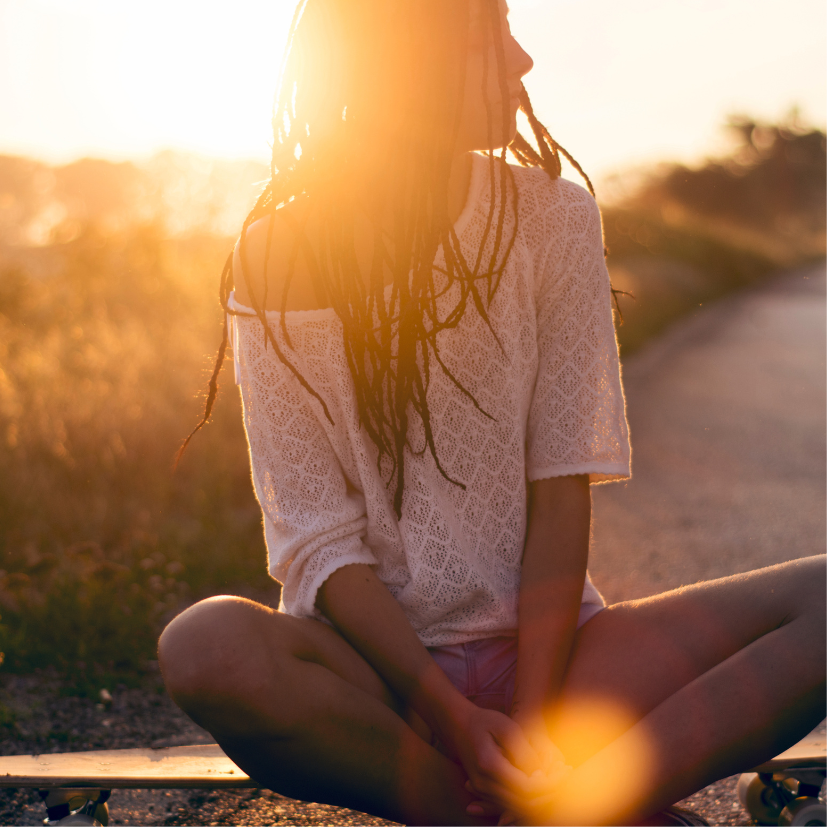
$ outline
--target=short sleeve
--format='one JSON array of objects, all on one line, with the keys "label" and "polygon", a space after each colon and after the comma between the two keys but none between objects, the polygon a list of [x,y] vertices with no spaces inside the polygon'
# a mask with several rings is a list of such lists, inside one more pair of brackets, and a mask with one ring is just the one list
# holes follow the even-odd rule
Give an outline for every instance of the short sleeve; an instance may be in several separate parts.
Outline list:
[{"label": "short sleeve", "polygon": [[527,436],[527,476],[530,481],[557,476],[588,474],[591,482],[606,482],[630,477],[630,447],[611,304],[611,287],[605,262],[600,214],[594,199],[583,189],[561,178],[552,184],[562,190],[554,218],[554,230],[539,269],[537,291],[538,372],[529,413]]},{"label": "short sleeve", "polygon": [[353,563],[376,565],[376,558],[363,542],[367,521],[364,497],[346,479],[330,441],[312,406],[311,398],[266,342],[260,320],[236,316],[234,320],[234,348],[237,365],[237,380],[241,390],[255,492],[262,508],[270,574],[283,585],[282,602],[284,611],[293,616],[323,618],[315,607],[317,591],[334,570]]}]

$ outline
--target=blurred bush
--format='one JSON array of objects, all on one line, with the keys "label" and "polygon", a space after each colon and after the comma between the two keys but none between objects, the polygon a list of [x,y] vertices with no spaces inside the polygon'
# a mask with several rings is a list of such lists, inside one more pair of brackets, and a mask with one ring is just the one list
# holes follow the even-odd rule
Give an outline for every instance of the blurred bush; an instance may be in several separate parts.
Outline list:
[{"label": "blurred bush", "polygon": [[174,151],[162,151],[141,166],[130,162],[114,163],[98,159],[82,159],[63,166],[52,167],[32,159],[0,155],[0,247],[31,247],[71,241],[91,224],[104,233],[120,232],[142,224],[153,224],[169,235],[192,234],[231,236],[236,233],[245,214],[251,207],[263,181],[270,177],[266,165],[250,161],[235,161],[212,159]]},{"label": "blurred bush", "polygon": [[138,225],[107,234],[88,223],[75,240],[36,251],[36,262],[48,275],[32,275],[17,250],[14,264],[0,265],[0,541],[3,569],[0,573],[0,649],[6,653],[6,669],[23,670],[54,665],[82,687],[102,673],[132,674],[152,658],[158,627],[185,600],[238,586],[268,588],[259,512],[252,495],[238,400],[229,375],[213,421],[173,475],[171,461],[185,434],[196,422],[220,331],[221,313],[215,297],[216,277],[233,240],[206,234],[172,239],[154,225]]},{"label": "blurred bush", "polygon": [[608,261],[614,287],[632,294],[636,300],[619,299],[625,322],[617,331],[623,352],[628,353],[687,310],[782,269],[824,257],[827,192],[826,134],[799,122],[795,112],[778,125],[763,124],[745,117],[733,117],[726,126],[733,139],[733,150],[725,158],[709,160],[693,169],[676,163],[648,172],[633,192],[603,209],[605,238],[609,253]]},{"label": "blurred bush", "polygon": [[[217,277],[236,231],[266,172],[262,165],[211,161],[165,152],[142,167],[87,159],[55,169],[28,159],[0,157],[0,648],[5,654],[5,669],[21,671],[54,666],[81,692],[139,674],[154,655],[155,638],[164,621],[193,599],[227,590],[277,600],[277,588],[267,577],[259,510],[253,498],[237,393],[227,369],[214,420],[197,438],[173,475],[172,459],[185,434],[197,421],[220,332],[221,314],[216,298]],[[693,168],[674,166],[654,170],[631,194],[603,209],[610,268],[615,286],[634,293],[637,300],[620,299],[626,321],[618,330],[625,354],[679,315],[707,300],[785,267],[824,255],[825,135],[794,121],[772,126],[737,118],[729,125],[737,139],[731,155]]]}]

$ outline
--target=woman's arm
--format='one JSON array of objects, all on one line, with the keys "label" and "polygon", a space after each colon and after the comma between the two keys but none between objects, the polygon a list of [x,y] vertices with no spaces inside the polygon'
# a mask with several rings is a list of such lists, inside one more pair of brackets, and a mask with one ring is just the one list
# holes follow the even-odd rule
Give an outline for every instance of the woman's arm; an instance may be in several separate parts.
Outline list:
[{"label": "woman's arm", "polygon": [[539,725],[544,711],[560,693],[575,632],[585,579],[589,546],[591,502],[587,475],[555,477],[539,480],[531,485],[530,514],[522,568],[518,613],[518,662],[512,717],[527,728]]},{"label": "woman's arm", "polygon": [[[539,783],[557,785],[567,773],[563,756],[548,736],[544,713],[561,689],[575,632],[586,574],[590,532],[591,501],[587,474],[541,479],[531,484],[529,520],[522,566],[518,613],[518,654],[516,682],[511,717],[522,729],[540,759],[542,777]],[[522,810],[527,799],[519,800],[502,814],[499,824],[512,824]],[[476,803],[480,811],[495,815],[500,809],[492,808],[484,800]]]},{"label": "woman's arm", "polygon": [[348,641],[376,670],[404,702],[418,713],[439,736],[446,734],[452,722],[462,716],[468,703],[433,660],[407,619],[401,607],[370,567],[365,565],[348,565],[334,571],[318,591],[316,606]]},{"label": "woman's arm", "polygon": [[434,661],[412,628],[399,604],[369,566],[356,564],[342,567],[333,572],[319,590],[316,605],[346,639],[376,670],[402,699],[421,716],[446,746],[460,761],[476,789],[485,796],[506,804],[521,800],[534,789],[528,778],[540,765],[539,757],[529,744],[520,727],[503,714],[477,707],[461,695]]}]

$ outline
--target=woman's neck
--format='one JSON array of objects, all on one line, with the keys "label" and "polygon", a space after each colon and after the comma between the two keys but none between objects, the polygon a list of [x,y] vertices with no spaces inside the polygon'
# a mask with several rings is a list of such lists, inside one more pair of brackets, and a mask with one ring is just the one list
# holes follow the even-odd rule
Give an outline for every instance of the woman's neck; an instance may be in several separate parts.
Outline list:
[{"label": "woman's neck", "polygon": [[448,216],[452,224],[456,222],[463,210],[467,202],[472,172],[472,152],[463,152],[455,156],[452,165],[448,188]]},{"label": "woman's neck", "polygon": [[[473,152],[463,151],[455,154],[452,160],[451,171],[448,183],[447,200],[446,206],[448,219],[451,224],[455,224],[467,202],[472,174],[472,166]],[[365,204],[376,203],[376,192],[378,188],[386,197],[388,189],[392,192],[398,191],[397,184],[391,183],[393,173],[388,173],[381,163],[381,153],[365,153],[370,157],[379,157],[380,161],[372,171],[374,177],[356,176],[354,189],[356,195],[355,204]],[[380,219],[384,231],[390,236],[393,230],[391,214],[383,209]],[[380,196],[379,203],[386,203]]]}]

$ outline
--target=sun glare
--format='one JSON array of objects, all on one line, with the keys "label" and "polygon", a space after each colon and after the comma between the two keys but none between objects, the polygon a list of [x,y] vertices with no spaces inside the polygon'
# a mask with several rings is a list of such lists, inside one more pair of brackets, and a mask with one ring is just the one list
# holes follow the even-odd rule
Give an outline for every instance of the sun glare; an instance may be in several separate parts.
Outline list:
[{"label": "sun glare", "polygon": [[[242,149],[264,158],[271,138],[270,109],[292,10],[291,0],[246,0],[233,5],[231,13],[225,5],[195,7],[190,3],[156,3],[158,15],[137,15],[123,4],[109,4],[110,14],[121,17],[121,25],[138,26],[137,36],[129,37],[129,53],[118,62],[130,98],[140,100],[147,138],[154,133],[186,136],[185,140],[193,148],[221,155],[242,154]],[[163,28],[157,25],[162,16],[165,22]]]},{"label": "sun glare", "polygon": [[[239,0],[232,4],[196,4],[189,0],[146,0],[141,4],[97,0],[9,0],[0,4],[0,151],[65,162],[85,155],[116,159],[140,159],[167,147],[224,157],[269,158],[271,105],[295,0]],[[688,4],[652,4],[647,0],[633,0],[621,7],[604,0],[544,2],[540,0],[510,0],[512,29],[535,60],[535,68],[525,79],[535,107],[554,134],[595,175],[621,164],[670,158],[692,158],[710,150],[727,115],[735,110],[773,121],[799,103],[805,118],[818,125],[824,122],[824,10],[819,0],[795,0],[783,16],[769,0],[693,0]],[[583,25],[589,23],[590,58],[583,62]]]},{"label": "sun glare", "polygon": [[[212,155],[268,158],[271,138],[270,109],[294,5],[292,0],[240,0],[233,4],[195,4],[181,0],[147,0],[142,4],[104,2],[100,0],[35,0],[0,9],[0,27],[23,33],[1,61],[23,81],[26,96],[48,108],[50,78],[58,77],[67,114],[59,118],[67,143],[75,144],[75,153],[127,158],[146,154],[167,145]],[[42,130],[44,142],[51,132]]]},{"label": "sun glare", "polygon": [[[584,771],[571,776],[551,795],[550,804],[556,824],[605,824],[615,813],[633,810],[648,789],[652,772],[654,757],[652,746],[627,710],[621,706],[599,698],[584,698],[580,702],[568,704],[565,713],[565,725],[554,731],[558,745],[572,762],[579,765],[587,756],[596,755],[581,765]],[[612,749],[601,752],[610,744]]]}]

